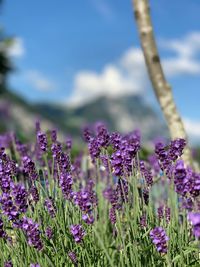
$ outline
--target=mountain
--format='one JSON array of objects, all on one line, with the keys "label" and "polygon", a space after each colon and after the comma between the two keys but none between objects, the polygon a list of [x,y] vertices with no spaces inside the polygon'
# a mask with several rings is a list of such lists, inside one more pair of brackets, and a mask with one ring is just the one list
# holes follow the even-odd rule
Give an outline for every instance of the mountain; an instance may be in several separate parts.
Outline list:
[{"label": "mountain", "polygon": [[51,128],[55,126],[64,134],[68,134],[78,138],[80,135],[80,130],[82,126],[88,123],[92,123],[100,120],[106,122],[111,131],[129,132],[136,128],[141,130],[142,134],[144,140],[148,140],[161,135],[167,135],[166,127],[163,121],[150,105],[145,102],[141,96],[132,95],[115,98],[107,97],[100,97],[97,99],[77,107],[72,107],[56,105],[44,103],[32,104],[28,103],[18,96],[13,93],[7,92],[1,100],[0,103],[0,116],[5,118],[5,114],[1,115],[2,103],[7,109],[9,120],[4,118],[4,123],[10,123],[10,128],[22,129],[27,134],[33,133],[35,120],[40,117],[42,121],[42,125],[44,129]]},{"label": "mountain", "polygon": [[158,114],[150,105],[145,102],[141,96],[137,95],[130,95],[126,96],[113,98],[109,97],[100,97],[93,101],[77,107],[65,107],[55,106],[44,104],[38,104],[34,106],[45,118],[50,120],[56,124],[57,122],[63,130],[68,130],[70,134],[78,135],[79,132],[82,125],[89,123],[93,123],[100,120],[106,122],[110,130],[112,131],[129,132],[136,128],[140,129],[145,140],[151,139],[161,135],[167,136],[167,131],[166,126],[162,118]]}]

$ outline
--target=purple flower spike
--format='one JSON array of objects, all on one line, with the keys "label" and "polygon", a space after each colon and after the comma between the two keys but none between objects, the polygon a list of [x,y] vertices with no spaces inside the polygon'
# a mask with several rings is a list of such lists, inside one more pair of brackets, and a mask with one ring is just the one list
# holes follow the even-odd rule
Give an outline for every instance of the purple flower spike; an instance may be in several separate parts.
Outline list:
[{"label": "purple flower spike", "polygon": [[145,179],[146,182],[149,187],[152,186],[153,182],[153,177],[151,172],[146,166],[143,160],[142,162],[141,160],[140,165],[140,170]]},{"label": "purple flower spike", "polygon": [[39,200],[39,193],[37,187],[33,186],[31,187],[29,192],[34,202],[37,203]]},{"label": "purple flower spike", "polygon": [[147,222],[146,213],[143,213],[140,219],[140,224],[142,228],[148,227],[147,226]]},{"label": "purple flower spike", "polygon": [[6,237],[6,233],[3,228],[3,221],[0,216],[0,238],[5,238]]},{"label": "purple flower spike", "polygon": [[110,140],[110,136],[106,127],[103,123],[99,123],[96,127],[97,134],[97,138],[98,142],[99,143],[101,147],[107,147],[109,144]]},{"label": "purple flower spike", "polygon": [[165,215],[166,223],[169,223],[170,221],[171,216],[171,212],[170,208],[166,206],[165,209]]},{"label": "purple flower spike", "polygon": [[10,260],[4,263],[4,267],[13,267],[12,261]]},{"label": "purple flower spike", "polygon": [[158,252],[166,254],[167,252],[167,242],[169,239],[165,232],[165,230],[161,227],[155,227],[154,229],[150,231],[150,237],[152,240],[152,241],[156,247],[156,248]]},{"label": "purple flower spike", "polygon": [[78,224],[76,225],[71,225],[70,230],[71,234],[72,234],[74,239],[76,243],[80,243],[85,235],[85,231],[82,226],[83,225]]},{"label": "purple flower spike", "polygon": [[51,140],[54,144],[57,140],[57,133],[56,129],[52,129],[54,130],[51,130]]},{"label": "purple flower spike", "polygon": [[173,162],[174,161],[178,159],[178,157],[179,157],[183,154],[183,150],[186,144],[186,141],[184,139],[180,138],[176,139],[172,141],[171,140],[169,151],[169,156]]},{"label": "purple flower spike", "polygon": [[37,263],[35,264],[31,263],[30,266],[31,267],[39,267],[41,266]]},{"label": "purple flower spike", "polygon": [[116,222],[116,208],[115,207],[111,207],[111,209],[109,211],[109,216],[111,224],[113,224],[113,226]]},{"label": "purple flower spike", "polygon": [[182,160],[178,160],[175,166],[174,177],[174,179],[175,189],[177,193],[183,196],[185,196],[188,191],[188,186],[187,188],[188,183],[188,179],[187,172],[186,168],[184,166],[184,162]]},{"label": "purple flower spike", "polygon": [[23,158],[24,172],[28,175],[31,180],[37,180],[38,178],[38,174],[36,170],[35,163],[27,156],[26,156],[24,157]]},{"label": "purple flower spike", "polygon": [[51,227],[47,227],[45,231],[45,234],[49,240],[50,239],[53,237],[53,229]]},{"label": "purple flower spike", "polygon": [[39,131],[37,134],[37,141],[41,150],[44,152],[46,152],[47,148],[47,139],[46,134],[43,133]]},{"label": "purple flower spike", "polygon": [[27,236],[28,240],[28,243],[31,247],[32,246],[38,250],[42,250],[43,246],[42,242],[40,238],[40,234],[39,225],[33,222],[32,219],[24,217],[22,223],[22,228],[25,232]]},{"label": "purple flower spike", "polygon": [[192,213],[192,212],[188,214],[188,218],[191,223],[193,226],[193,233],[195,237],[199,239],[200,237],[200,213]]},{"label": "purple flower spike", "polygon": [[159,206],[157,210],[159,220],[160,219],[161,220],[164,216],[164,209],[162,208],[164,208],[162,204],[161,206]]},{"label": "purple flower spike", "polygon": [[70,251],[68,254],[69,257],[73,264],[76,265],[78,261],[77,258],[76,254],[74,253],[76,252]]},{"label": "purple flower spike", "polygon": [[47,208],[49,215],[52,217],[50,218],[54,218],[56,215],[56,208],[52,199],[48,198],[50,199],[46,199],[44,202],[44,206]]},{"label": "purple flower spike", "polygon": [[94,222],[94,218],[91,214],[90,216],[87,214],[83,214],[82,217],[83,221],[89,225],[93,224]]},{"label": "purple flower spike", "polygon": [[17,206],[19,211],[24,213],[24,211],[25,213],[28,207],[27,200],[28,193],[23,185],[19,184],[17,184],[13,186],[12,194],[16,205]]},{"label": "purple flower spike", "polygon": [[72,191],[72,187],[73,183],[72,178],[70,174],[61,173],[60,178],[60,179],[59,183],[62,190],[63,195],[65,199],[70,199]]}]

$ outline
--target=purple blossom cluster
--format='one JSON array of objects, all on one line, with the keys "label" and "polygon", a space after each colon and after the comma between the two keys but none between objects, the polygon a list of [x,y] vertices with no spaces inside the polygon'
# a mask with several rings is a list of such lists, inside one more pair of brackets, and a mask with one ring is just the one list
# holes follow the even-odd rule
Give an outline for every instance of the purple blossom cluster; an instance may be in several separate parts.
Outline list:
[{"label": "purple blossom cluster", "polygon": [[174,171],[174,179],[175,189],[177,193],[184,197],[188,196],[187,197],[187,198],[190,196],[194,198],[199,196],[200,194],[200,174],[195,173],[191,168],[187,167],[187,169],[184,165],[184,163],[182,160],[178,160],[176,163]]},{"label": "purple blossom cluster", "polygon": [[52,198],[47,198],[49,199],[45,199],[44,204],[44,205],[46,208],[48,212],[52,219],[53,218],[56,216],[56,208],[54,204],[54,202]]},{"label": "purple blossom cluster", "polygon": [[[1,147],[0,151],[0,236],[2,242],[14,246],[20,236],[17,231],[23,231],[33,254],[38,256],[37,261],[41,263],[40,255],[48,256],[65,251],[67,259],[75,266],[81,265],[83,258],[79,253],[89,245],[90,253],[92,249],[95,236],[93,232],[95,227],[105,222],[106,235],[111,233],[109,242],[113,240],[117,250],[125,252],[126,246],[118,243],[121,237],[126,244],[126,234],[134,235],[138,243],[145,239],[145,246],[153,243],[160,254],[160,258],[169,251],[174,259],[174,253],[168,243],[169,238],[164,229],[166,225],[176,227],[172,223],[175,219],[171,210],[173,206],[167,199],[156,199],[154,192],[155,184],[161,182],[161,186],[172,184],[178,195],[177,205],[182,214],[177,221],[178,226],[183,227],[182,217],[186,214],[181,209],[187,209],[189,225],[187,234],[188,244],[200,239],[200,203],[199,199],[200,193],[200,174],[193,171],[190,167],[186,167],[183,161],[179,159],[182,155],[186,143],[184,139],[177,139],[170,142],[168,146],[161,142],[157,143],[155,149],[155,155],[151,155],[147,161],[139,161],[140,139],[140,133],[136,131],[126,135],[115,133],[110,134],[104,123],[98,123],[93,127],[84,128],[84,138],[87,143],[92,163],[88,160],[88,156],[83,151],[75,158],[71,157],[72,143],[71,139],[65,139],[62,143],[58,141],[56,129],[50,130],[50,140],[46,138],[48,134],[42,132],[38,122],[36,128],[37,139],[35,145],[24,145],[13,135],[7,149],[14,144],[16,156]],[[103,250],[93,258],[91,253],[91,262],[104,257]],[[30,258],[27,264],[33,267],[41,266]],[[9,261],[10,257],[6,256],[4,266],[12,266],[14,262]],[[161,171],[171,179],[166,182],[162,178]],[[158,207],[157,212],[151,207]],[[152,179],[155,175],[159,179]],[[134,227],[129,226],[134,223]],[[134,232],[138,228],[139,232]],[[150,233],[148,238],[146,233]],[[58,241],[55,246],[54,241]],[[155,228],[151,229],[152,224]],[[17,162],[13,161],[17,158]]]},{"label": "purple blossom cluster", "polygon": [[4,226],[2,218],[0,216],[0,238],[5,238],[6,237],[6,233],[4,229]]},{"label": "purple blossom cluster", "polygon": [[200,213],[198,212],[191,212],[188,214],[188,218],[191,223],[193,227],[193,232],[194,236],[198,239],[200,239]]},{"label": "purple blossom cluster", "polygon": [[130,134],[120,138],[116,133],[115,136],[112,136],[112,143],[114,148],[117,147],[116,151],[112,154],[111,159],[111,164],[113,171],[113,173],[117,176],[129,175],[132,172],[134,163],[134,158],[135,160],[136,155],[140,148],[140,136],[138,132],[134,132]]},{"label": "purple blossom cluster", "polygon": [[75,252],[71,251],[68,253],[68,255],[73,264],[76,266],[78,262],[77,257]]},{"label": "purple blossom cluster", "polygon": [[152,186],[153,182],[153,176],[150,169],[146,167],[145,163],[143,162],[145,161],[140,161],[140,169],[141,173],[144,177],[147,185],[148,187]]},{"label": "purple blossom cluster", "polygon": [[40,130],[38,133],[37,131],[37,140],[39,147],[40,148],[42,152],[46,152],[47,150],[47,138],[46,134],[41,132]]},{"label": "purple blossom cluster", "polygon": [[82,219],[88,224],[92,224],[94,221],[93,210],[97,205],[97,197],[95,192],[93,189],[94,184],[92,180],[90,180],[85,188],[77,192],[73,192],[73,200],[75,204],[75,205],[79,206],[80,210],[83,212]]},{"label": "purple blossom cluster", "polygon": [[32,182],[33,181],[34,181],[38,179],[38,175],[35,164],[31,158],[27,156],[26,156],[22,158],[23,161],[24,171],[28,176]]},{"label": "purple blossom cluster", "polygon": [[177,138],[177,139],[171,141],[168,147],[162,142],[157,142],[155,146],[155,153],[159,162],[159,163],[161,170],[165,171],[169,179],[170,178],[171,179],[173,172],[174,163],[183,153],[184,148],[186,144],[186,142],[185,140],[181,138]]},{"label": "purple blossom cluster", "polygon": [[167,253],[167,242],[169,239],[169,238],[166,234],[164,229],[161,227],[155,227],[154,229],[150,231],[150,238],[151,238],[154,245],[155,245],[158,252],[165,254]]},{"label": "purple blossom cluster", "polygon": [[28,243],[31,247],[32,246],[38,250],[42,250],[43,248],[43,244],[40,235],[39,225],[36,223],[34,223],[32,219],[24,217],[22,221],[22,228],[25,232],[27,236],[28,240]]},{"label": "purple blossom cluster", "polygon": [[70,199],[72,195],[72,187],[73,183],[72,176],[69,174],[65,173],[61,173],[59,181],[60,186],[62,190],[63,195],[65,199]]},{"label": "purple blossom cluster", "polygon": [[83,229],[82,225],[78,224],[74,225],[71,225],[70,230],[71,233],[76,243],[80,243],[83,239],[83,238],[85,235],[86,234],[84,229]]}]

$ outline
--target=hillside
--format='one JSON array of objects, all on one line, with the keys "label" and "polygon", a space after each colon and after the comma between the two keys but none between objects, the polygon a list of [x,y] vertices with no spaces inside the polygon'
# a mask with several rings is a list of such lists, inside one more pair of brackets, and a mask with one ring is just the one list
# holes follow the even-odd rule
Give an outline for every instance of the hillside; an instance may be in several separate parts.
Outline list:
[{"label": "hillside", "polygon": [[27,134],[32,135],[34,127],[33,123],[36,119],[41,118],[44,129],[51,128],[55,126],[64,134],[69,134],[77,137],[80,132],[80,128],[85,124],[94,122],[98,120],[105,121],[110,128],[108,129],[123,132],[128,132],[134,129],[139,128],[142,132],[144,140],[147,140],[156,136],[166,135],[167,131],[163,121],[150,105],[143,101],[142,97],[133,95],[116,98],[101,97],[89,103],[73,108],[68,106],[64,107],[59,105],[45,104],[47,103],[33,104],[27,103],[25,100],[11,92],[6,92],[1,96],[0,104],[1,130],[15,130],[19,131],[22,130]]}]

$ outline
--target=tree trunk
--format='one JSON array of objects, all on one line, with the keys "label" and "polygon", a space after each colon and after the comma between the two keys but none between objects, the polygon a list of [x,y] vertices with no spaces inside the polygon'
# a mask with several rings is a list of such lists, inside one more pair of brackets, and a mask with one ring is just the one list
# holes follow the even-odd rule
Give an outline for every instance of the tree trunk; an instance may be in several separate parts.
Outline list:
[{"label": "tree trunk", "polygon": [[[170,134],[172,139],[179,138],[184,138],[187,142],[187,136],[180,116],[177,111],[172,92],[171,88],[166,79],[160,62],[160,58],[158,52],[154,36],[152,22],[151,23],[150,10],[148,0],[132,0],[134,8],[134,13],[137,24],[140,37],[141,44],[149,76],[156,96],[162,110],[168,126]],[[191,151],[187,143],[183,156],[184,161],[188,165],[192,165],[192,160]]]}]

